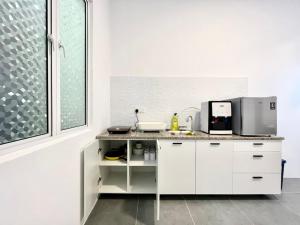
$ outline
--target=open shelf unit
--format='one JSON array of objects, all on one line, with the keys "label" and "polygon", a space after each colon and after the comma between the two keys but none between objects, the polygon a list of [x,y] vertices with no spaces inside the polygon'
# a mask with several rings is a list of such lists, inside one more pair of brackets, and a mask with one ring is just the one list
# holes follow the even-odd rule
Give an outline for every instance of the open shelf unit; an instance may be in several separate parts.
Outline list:
[{"label": "open shelf unit", "polygon": [[126,193],[127,191],[127,172],[126,167],[116,167],[112,166],[110,167],[104,166],[106,167],[100,167],[100,171],[102,180],[99,192],[102,193]]},{"label": "open shelf unit", "polygon": [[[119,160],[106,160],[104,157],[105,153],[111,151],[112,149],[116,149],[121,147],[122,146],[126,145],[127,148],[127,142],[126,140],[124,141],[101,141],[100,144],[99,154],[100,158],[99,165],[102,166],[127,166],[127,164],[126,160],[121,159]],[[125,152],[125,155],[127,155],[127,152]]]},{"label": "open shelf unit", "polygon": [[137,156],[133,155],[130,157],[129,166],[156,166],[156,160],[154,161],[149,161],[151,160],[146,161],[144,160],[144,156]]},{"label": "open shelf unit", "polygon": [[111,161],[113,160],[107,160],[104,159],[100,160],[100,166],[125,166],[125,167],[127,166],[127,162],[123,160],[115,160]]},{"label": "open shelf unit", "polygon": [[156,184],[156,167],[131,167],[129,168],[130,172],[129,191],[131,193],[138,193],[155,194],[157,185]]},{"label": "open shelf unit", "polygon": [[129,166],[155,166],[157,165],[156,160],[144,160],[144,155],[134,155],[133,150],[135,147],[136,143],[141,143],[144,150],[147,148],[148,149],[155,149],[155,155],[157,152],[157,145],[156,141],[150,140],[139,140],[137,141],[133,140],[129,142],[129,150],[128,152]]},{"label": "open shelf unit", "polygon": [[[154,148],[157,152],[157,144],[156,140],[100,140],[100,148],[98,153],[99,157],[99,166],[101,181],[99,187],[99,193],[149,193],[153,194],[157,193],[157,185],[156,181],[157,169],[157,164],[156,160],[152,161],[144,160],[144,155],[133,155],[133,149],[138,141],[143,144],[143,148]],[[126,145],[126,152],[127,160],[106,160],[104,156],[106,152],[124,145]]]}]

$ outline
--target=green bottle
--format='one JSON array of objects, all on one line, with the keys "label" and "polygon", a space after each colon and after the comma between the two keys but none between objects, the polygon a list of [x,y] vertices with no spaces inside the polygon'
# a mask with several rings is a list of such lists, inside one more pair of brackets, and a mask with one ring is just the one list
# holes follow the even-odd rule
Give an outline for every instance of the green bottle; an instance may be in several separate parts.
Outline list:
[{"label": "green bottle", "polygon": [[174,113],[174,114],[171,120],[171,131],[178,131],[179,129],[179,123],[177,113]]}]

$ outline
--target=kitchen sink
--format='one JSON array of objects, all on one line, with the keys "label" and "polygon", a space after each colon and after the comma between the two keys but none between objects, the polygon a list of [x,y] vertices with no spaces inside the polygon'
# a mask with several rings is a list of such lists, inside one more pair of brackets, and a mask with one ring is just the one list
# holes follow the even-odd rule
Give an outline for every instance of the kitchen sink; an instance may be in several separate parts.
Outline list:
[{"label": "kitchen sink", "polygon": [[195,135],[195,132],[187,130],[181,130],[177,131],[168,131],[170,134],[175,135],[192,135],[190,136]]}]

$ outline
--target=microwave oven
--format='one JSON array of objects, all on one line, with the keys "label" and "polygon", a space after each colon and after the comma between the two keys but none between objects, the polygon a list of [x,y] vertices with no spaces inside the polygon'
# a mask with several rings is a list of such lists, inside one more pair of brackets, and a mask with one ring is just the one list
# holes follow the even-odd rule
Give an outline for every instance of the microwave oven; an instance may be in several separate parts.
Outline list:
[{"label": "microwave oven", "polygon": [[249,136],[268,136],[277,134],[277,97],[274,96],[270,97],[242,97],[229,100],[232,102],[232,117],[233,133],[240,135]]}]

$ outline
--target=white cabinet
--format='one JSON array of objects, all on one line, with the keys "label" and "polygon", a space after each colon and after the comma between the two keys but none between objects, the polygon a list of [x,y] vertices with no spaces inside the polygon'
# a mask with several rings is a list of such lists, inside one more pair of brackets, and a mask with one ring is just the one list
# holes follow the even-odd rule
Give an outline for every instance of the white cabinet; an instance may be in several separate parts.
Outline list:
[{"label": "white cabinet", "polygon": [[[157,193],[157,164],[156,160],[151,160],[145,161],[143,155],[135,155],[133,149],[137,142],[139,142],[145,147],[153,149],[156,155],[157,151],[157,140],[101,140],[99,142],[100,146],[97,157],[98,158],[97,165],[100,170],[100,180],[98,189],[100,194],[106,194],[131,193],[135,194],[140,193],[149,193],[153,194]],[[116,150],[114,149],[124,149],[124,156],[118,160],[109,160],[105,158],[105,153]]]},{"label": "white cabinet", "polygon": [[[94,143],[87,147],[84,154],[85,158],[84,174],[85,182],[85,189],[88,194],[86,197],[86,208],[91,208],[97,199],[97,192],[102,193],[156,193],[159,199],[159,194],[276,194],[280,193],[281,154],[281,141],[273,140],[183,140],[175,139],[173,140],[104,140]],[[157,148],[156,161],[144,161],[143,156],[133,155],[133,149],[137,141],[142,142],[145,147]],[[120,160],[114,161],[105,160],[104,155],[106,152],[124,145],[127,146],[127,161]]]},{"label": "white cabinet", "polygon": [[159,144],[161,148],[158,151],[158,166],[159,170],[158,176],[159,184],[158,190],[159,194],[195,194],[195,141],[169,140],[160,140]]},{"label": "white cabinet", "polygon": [[231,141],[197,141],[196,144],[196,194],[232,194],[232,177],[233,153],[234,143]]},{"label": "white cabinet", "polygon": [[280,194],[281,182],[281,141],[236,141],[234,148],[234,159],[233,166],[234,164],[233,175],[233,194]]}]

